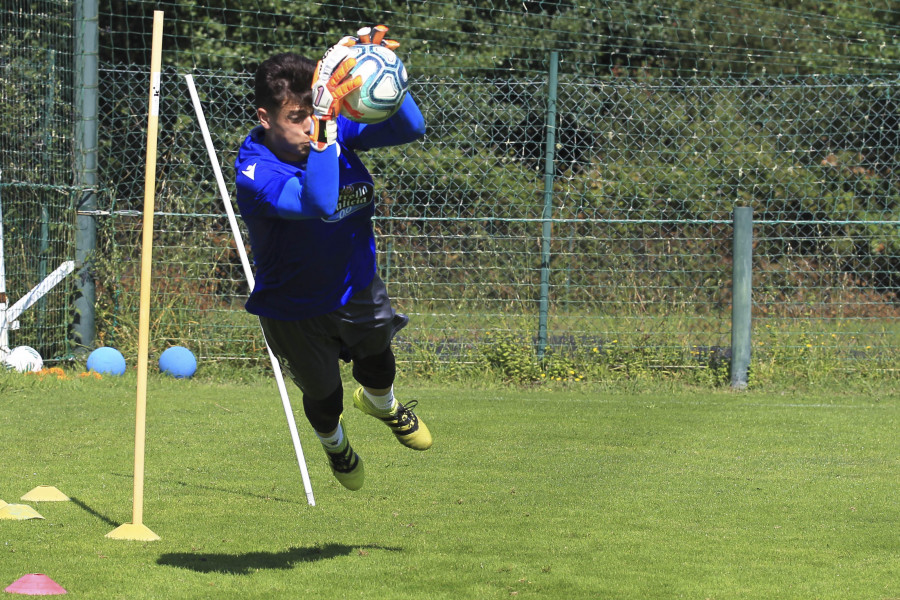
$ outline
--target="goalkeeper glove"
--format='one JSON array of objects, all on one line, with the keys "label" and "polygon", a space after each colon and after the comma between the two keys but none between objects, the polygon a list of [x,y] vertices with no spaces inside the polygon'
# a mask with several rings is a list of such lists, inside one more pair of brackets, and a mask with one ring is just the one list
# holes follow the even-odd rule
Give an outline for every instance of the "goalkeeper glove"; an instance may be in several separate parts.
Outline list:
[{"label": "goalkeeper glove", "polygon": [[380,24],[373,27],[362,27],[357,32],[356,43],[380,45],[385,47],[393,51],[400,45],[398,41],[391,39],[384,39],[389,29],[387,26]]},{"label": "goalkeeper glove", "polygon": [[362,79],[358,76],[343,81],[356,64],[356,59],[351,57],[350,48],[357,44],[377,44],[394,51],[400,43],[392,39],[384,39],[389,27],[380,24],[373,27],[362,27],[357,32],[358,37],[345,36],[336,44],[327,50],[317,65],[312,87],[314,116],[324,120],[333,119],[340,113],[341,101],[348,93],[362,86]]},{"label": "goalkeeper glove", "polygon": [[320,119],[334,119],[340,111],[341,100],[349,93],[362,85],[362,79],[358,76],[344,80],[356,64],[356,60],[350,56],[350,48],[354,43],[351,38],[345,37],[337,44],[328,49],[318,63],[312,84],[313,108],[314,115]]},{"label": "goalkeeper glove", "polygon": [[337,124],[335,120],[330,118],[321,118],[314,115],[311,118],[311,124],[309,134],[311,148],[316,151],[320,152],[324,150],[328,147],[335,144],[337,140]]}]

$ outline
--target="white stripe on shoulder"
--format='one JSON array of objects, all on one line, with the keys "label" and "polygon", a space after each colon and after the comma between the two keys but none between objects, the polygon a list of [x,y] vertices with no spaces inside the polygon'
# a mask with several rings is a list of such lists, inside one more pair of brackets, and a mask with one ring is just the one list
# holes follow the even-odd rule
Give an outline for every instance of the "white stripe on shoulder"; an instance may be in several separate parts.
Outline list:
[{"label": "white stripe on shoulder", "polygon": [[254,163],[249,166],[241,173],[246,176],[251,180],[255,180],[255,171],[258,163]]}]

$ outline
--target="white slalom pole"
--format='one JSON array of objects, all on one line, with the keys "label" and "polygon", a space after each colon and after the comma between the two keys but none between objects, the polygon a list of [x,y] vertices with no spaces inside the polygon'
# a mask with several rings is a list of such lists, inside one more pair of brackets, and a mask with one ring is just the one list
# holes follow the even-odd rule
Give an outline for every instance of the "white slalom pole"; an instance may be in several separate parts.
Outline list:
[{"label": "white slalom pole", "polygon": [[[185,75],[194,107],[217,182],[220,193],[226,210],[245,275],[251,290],[255,287],[255,282],[238,225],[216,153],[215,149],[212,143],[207,124],[191,74]],[[270,347],[266,345],[280,394],[301,473],[309,505],[316,506],[306,464],[299,438],[293,413],[280,366],[278,361]]]},{"label": "white slalom pole", "polygon": [[6,293],[5,258],[4,253],[3,224],[2,215],[2,202],[0,202],[0,359],[4,358],[10,351],[8,344],[8,322],[7,315],[8,299]]},{"label": "white slalom pole", "polygon": [[66,277],[74,271],[75,265],[75,261],[65,261],[55,270],[48,275],[45,279],[23,296],[14,304],[7,309],[5,320],[7,324],[11,324],[18,319],[21,314],[33,305]]}]

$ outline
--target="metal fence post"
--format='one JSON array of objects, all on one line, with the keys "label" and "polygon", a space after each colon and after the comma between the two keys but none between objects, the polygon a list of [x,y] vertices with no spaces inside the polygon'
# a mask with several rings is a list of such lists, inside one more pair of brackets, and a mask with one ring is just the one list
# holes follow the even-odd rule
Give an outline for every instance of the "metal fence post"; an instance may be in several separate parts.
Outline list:
[{"label": "metal fence post", "polygon": [[551,51],[550,58],[548,88],[548,102],[546,120],[546,133],[544,179],[544,203],[543,212],[540,287],[540,309],[537,353],[539,361],[543,359],[548,340],[549,285],[550,271],[550,251],[552,232],[553,192],[555,164],[556,110],[558,79],[558,51]]},{"label": "metal fence post", "polygon": [[91,258],[96,248],[97,228],[95,215],[86,213],[97,209],[98,103],[98,85],[99,81],[98,56],[99,51],[98,0],[78,0],[75,5],[75,88],[77,117],[75,127],[75,180],[79,196],[76,200],[76,241],[75,258],[78,270],[75,280],[76,294],[75,298],[71,340],[76,352],[85,351],[93,345],[95,334],[95,303],[96,293],[91,264]]},{"label": "metal fence post", "polygon": [[734,207],[734,222],[732,295],[731,386],[736,389],[743,389],[747,387],[751,350],[752,236],[753,214],[751,207]]}]

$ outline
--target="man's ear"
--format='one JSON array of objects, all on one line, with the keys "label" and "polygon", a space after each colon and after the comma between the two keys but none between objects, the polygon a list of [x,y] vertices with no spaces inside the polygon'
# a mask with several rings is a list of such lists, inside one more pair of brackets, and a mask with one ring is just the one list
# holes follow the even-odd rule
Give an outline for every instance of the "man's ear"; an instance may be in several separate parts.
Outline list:
[{"label": "man's ear", "polygon": [[271,129],[271,123],[270,121],[272,117],[266,109],[262,107],[257,109],[257,116],[260,123],[264,129]]}]

